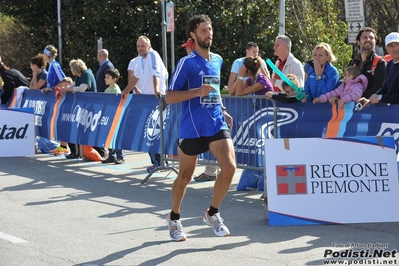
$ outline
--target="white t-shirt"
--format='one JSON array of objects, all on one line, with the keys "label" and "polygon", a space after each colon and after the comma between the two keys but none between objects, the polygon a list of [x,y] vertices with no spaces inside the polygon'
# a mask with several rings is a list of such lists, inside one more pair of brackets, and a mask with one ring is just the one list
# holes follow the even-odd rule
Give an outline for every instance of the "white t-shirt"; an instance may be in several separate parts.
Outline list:
[{"label": "white t-shirt", "polygon": [[139,56],[137,60],[136,59],[136,64],[134,69],[134,73],[135,77],[139,78],[141,86],[137,86],[141,91],[142,94],[146,94],[153,95],[154,91],[153,76],[155,76],[159,78],[160,87],[160,91],[163,95],[166,91],[166,81],[168,77],[168,72],[159,54],[155,50],[151,49],[150,50],[146,57]]},{"label": "white t-shirt", "polygon": [[140,56],[136,57],[131,60],[130,60],[127,70],[130,71],[128,70],[134,71],[135,67],[137,63],[137,60],[140,58],[138,57]]},{"label": "white t-shirt", "polygon": [[[133,71],[134,73],[135,68],[140,57],[138,57],[140,56],[136,57],[131,60],[130,60],[127,70],[129,71]],[[139,80],[136,85],[136,87],[140,89],[141,91],[141,80]],[[136,94],[135,90],[133,90],[133,94]]]}]

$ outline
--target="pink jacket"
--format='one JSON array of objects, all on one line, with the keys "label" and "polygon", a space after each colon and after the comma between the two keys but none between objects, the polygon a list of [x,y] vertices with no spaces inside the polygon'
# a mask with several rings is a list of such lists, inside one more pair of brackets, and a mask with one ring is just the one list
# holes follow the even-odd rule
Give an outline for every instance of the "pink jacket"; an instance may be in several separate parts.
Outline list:
[{"label": "pink jacket", "polygon": [[366,90],[368,83],[367,77],[363,75],[359,75],[356,79],[352,80],[351,80],[347,83],[342,82],[335,90],[326,93],[320,96],[321,102],[327,102],[329,98],[334,97],[338,97],[344,100],[345,103],[353,101],[356,101],[360,99],[364,91]]}]

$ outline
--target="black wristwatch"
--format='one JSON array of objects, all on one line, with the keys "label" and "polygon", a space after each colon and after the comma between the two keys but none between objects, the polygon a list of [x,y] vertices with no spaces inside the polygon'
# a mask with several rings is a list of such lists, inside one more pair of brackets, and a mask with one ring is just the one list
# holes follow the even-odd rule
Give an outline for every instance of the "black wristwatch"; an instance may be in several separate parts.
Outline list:
[{"label": "black wristwatch", "polygon": [[316,75],[316,80],[320,80],[324,77],[322,75]]}]

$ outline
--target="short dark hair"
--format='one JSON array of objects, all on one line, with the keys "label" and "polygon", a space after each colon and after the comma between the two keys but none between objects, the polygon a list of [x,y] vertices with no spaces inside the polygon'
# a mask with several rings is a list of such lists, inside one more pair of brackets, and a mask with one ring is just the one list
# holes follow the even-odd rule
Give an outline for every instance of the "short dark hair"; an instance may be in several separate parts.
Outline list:
[{"label": "short dark hair", "polygon": [[253,47],[257,48],[259,46],[254,42],[248,42],[246,46],[245,47],[246,50],[249,50]]},{"label": "short dark hair", "polygon": [[119,71],[115,68],[111,69],[107,69],[105,73],[106,74],[107,74],[113,78],[116,79],[116,83],[119,80],[120,76],[120,75]]},{"label": "short dark hair", "polygon": [[208,23],[212,24],[212,22],[208,15],[200,14],[202,15],[196,15],[191,18],[189,22],[186,34],[187,34],[187,37],[191,37],[190,34],[190,32],[195,32],[198,27],[200,23],[204,22],[208,22]]},{"label": "short dark hair", "polygon": [[369,27],[363,27],[358,33],[356,37],[356,41],[360,41],[360,38],[363,32],[372,32],[374,34],[376,42],[377,40],[377,33],[373,28]]}]

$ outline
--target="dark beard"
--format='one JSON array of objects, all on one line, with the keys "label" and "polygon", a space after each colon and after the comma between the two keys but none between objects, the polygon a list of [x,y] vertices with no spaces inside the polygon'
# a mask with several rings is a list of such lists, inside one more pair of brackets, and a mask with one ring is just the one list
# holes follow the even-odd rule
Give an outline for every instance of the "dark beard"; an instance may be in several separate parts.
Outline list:
[{"label": "dark beard", "polygon": [[203,49],[207,49],[211,47],[211,45],[212,41],[208,42],[210,43],[205,43],[205,41],[199,40],[198,36],[197,38],[197,45],[201,48]]},{"label": "dark beard", "polygon": [[370,48],[365,48],[364,46],[360,49],[362,53],[363,52],[370,52],[374,50],[373,46],[371,45],[370,44]]}]

